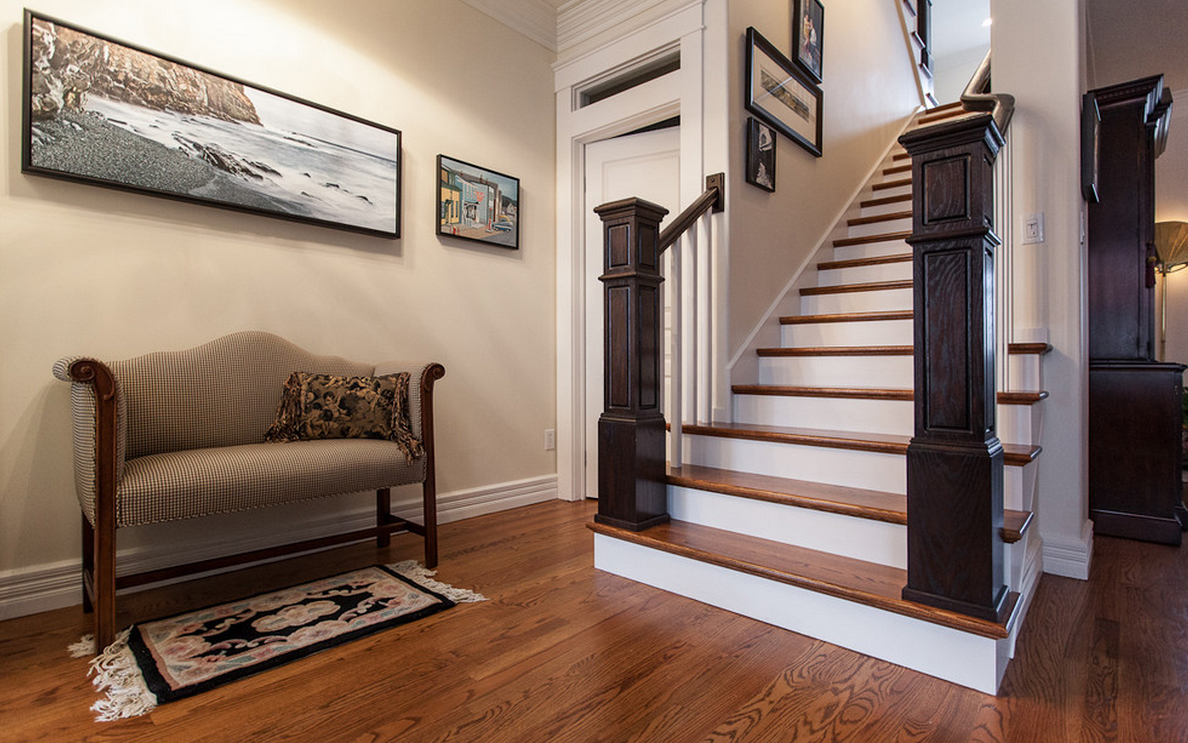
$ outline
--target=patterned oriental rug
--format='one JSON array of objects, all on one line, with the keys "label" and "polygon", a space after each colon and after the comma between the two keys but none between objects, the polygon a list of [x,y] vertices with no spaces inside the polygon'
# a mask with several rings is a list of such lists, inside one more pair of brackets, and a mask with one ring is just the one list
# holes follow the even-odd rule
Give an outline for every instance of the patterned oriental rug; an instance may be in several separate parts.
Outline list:
[{"label": "patterned oriental rug", "polygon": [[[486,600],[482,595],[433,580],[434,573],[419,566],[414,560],[387,566],[375,566],[249,598],[132,626],[90,664],[95,686],[106,695],[92,706],[99,722],[143,715],[161,704],[184,698],[397,625],[423,618],[461,603]],[[87,637],[70,647],[72,654],[80,657],[94,652],[93,638]]]}]

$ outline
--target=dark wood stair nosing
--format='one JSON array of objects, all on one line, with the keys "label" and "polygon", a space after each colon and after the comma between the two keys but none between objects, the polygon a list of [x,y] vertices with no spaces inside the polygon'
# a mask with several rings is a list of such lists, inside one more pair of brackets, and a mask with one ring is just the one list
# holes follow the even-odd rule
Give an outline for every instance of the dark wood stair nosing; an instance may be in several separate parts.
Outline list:
[{"label": "dark wood stair nosing", "polygon": [[908,178],[906,179],[899,179],[873,184],[872,191],[888,190],[905,186],[910,187],[912,184],[912,180]]},{"label": "dark wood stair nosing", "polygon": [[815,296],[850,293],[911,289],[913,285],[911,278],[902,280],[873,282],[806,287],[799,291],[801,296]]},{"label": "dark wood stair nosing", "polygon": [[[672,529],[688,530],[692,526],[676,522],[640,532],[634,532],[593,522],[586,525],[595,533],[714,565],[880,609],[993,639],[1008,638],[1017,605],[1018,594],[1012,593],[1008,599],[1009,605],[1004,622],[991,622],[905,600],[896,596],[887,596],[854,586],[802,575],[742,558],[658,538],[656,534],[662,530],[665,534]],[[828,554],[832,563],[848,565],[852,574],[858,576],[865,570],[886,568],[861,561]],[[798,555],[827,554],[790,545],[782,545]],[[722,531],[693,525],[702,534]],[[756,544],[771,545],[771,540],[746,538]],[[895,571],[902,574],[906,584],[906,571]]]},{"label": "dark wood stair nosing", "polygon": [[912,218],[912,211],[900,212],[894,212],[866,217],[860,217],[848,219],[847,224],[848,227],[860,226]]},{"label": "dark wood stair nosing", "polygon": [[826,323],[863,322],[904,320],[913,320],[913,310],[896,310],[898,311],[874,312],[860,312],[791,316],[781,316],[779,320],[782,325],[792,325]]},{"label": "dark wood stair nosing", "polygon": [[913,347],[904,345],[891,345],[889,346],[841,346],[787,347],[760,348],[755,352],[761,357],[777,358],[782,357],[801,357],[824,356],[834,357],[843,356],[913,356]]},{"label": "dark wood stair nosing", "polygon": [[[811,397],[865,400],[914,401],[913,390],[904,388],[838,388],[803,386],[747,384],[737,384],[732,386],[733,394],[784,397]],[[997,404],[1002,405],[1034,405],[1048,397],[1048,391],[999,391],[997,395]]]},{"label": "dark wood stair nosing", "polygon": [[902,195],[876,198],[860,201],[859,204],[860,208],[865,208],[889,205],[894,203],[911,202],[913,198],[911,194],[904,194]]},{"label": "dark wood stair nosing", "polygon": [[864,258],[819,262],[816,267],[818,271],[831,270],[841,270],[862,267],[910,262],[914,259],[911,253],[903,253],[884,256],[879,256]]},{"label": "dark wood stair nosing", "polygon": [[913,234],[909,231],[900,231],[902,232],[885,233],[868,236],[849,238],[842,238],[834,240],[832,244],[833,247],[848,247],[852,246],[873,244],[883,242],[892,242],[905,240]]}]

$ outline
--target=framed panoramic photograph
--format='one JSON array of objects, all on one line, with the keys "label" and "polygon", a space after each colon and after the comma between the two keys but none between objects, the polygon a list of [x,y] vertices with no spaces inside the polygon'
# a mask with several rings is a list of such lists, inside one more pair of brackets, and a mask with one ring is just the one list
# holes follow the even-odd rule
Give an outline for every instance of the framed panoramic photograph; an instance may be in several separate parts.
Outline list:
[{"label": "framed panoramic photograph", "polygon": [[446,236],[475,241],[509,249],[518,249],[520,242],[520,196],[519,179],[443,155],[437,155],[438,182],[437,197],[437,234]]},{"label": "framed panoramic photograph", "polygon": [[785,57],[764,37],[752,27],[747,30],[745,107],[762,120],[818,157],[822,156],[822,120],[823,92],[807,76]]},{"label": "framed panoramic photograph", "polygon": [[798,64],[815,82],[820,83],[823,79],[822,69],[823,53],[823,22],[824,8],[821,0],[793,0],[794,9],[793,22],[794,59]]},{"label": "framed panoramic photograph", "polygon": [[401,191],[401,131],[232,78],[26,10],[24,25],[24,64],[22,172],[89,183],[392,238],[400,237]]},{"label": "framed panoramic photograph", "polygon": [[770,192],[774,192],[776,185],[776,136],[774,130],[754,117],[748,117],[747,136],[746,181]]}]

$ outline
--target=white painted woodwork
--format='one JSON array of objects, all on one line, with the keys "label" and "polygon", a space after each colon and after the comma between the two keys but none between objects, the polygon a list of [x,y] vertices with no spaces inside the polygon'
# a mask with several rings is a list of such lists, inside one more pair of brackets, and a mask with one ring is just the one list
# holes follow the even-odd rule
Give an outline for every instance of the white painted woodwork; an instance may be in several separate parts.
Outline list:
[{"label": "white painted woodwork", "polygon": [[784,347],[808,346],[813,347],[878,345],[913,345],[913,324],[911,319],[904,320],[889,320],[807,323],[786,324],[781,327],[781,342]]},{"label": "white painted woodwork", "polygon": [[801,312],[806,315],[857,312],[877,312],[895,310],[912,310],[912,288],[886,289],[801,296]]},{"label": "white painted woodwork", "polygon": [[882,388],[911,388],[913,384],[913,357],[909,355],[896,356],[882,356],[764,357],[759,360],[759,383],[767,385],[794,386]]}]

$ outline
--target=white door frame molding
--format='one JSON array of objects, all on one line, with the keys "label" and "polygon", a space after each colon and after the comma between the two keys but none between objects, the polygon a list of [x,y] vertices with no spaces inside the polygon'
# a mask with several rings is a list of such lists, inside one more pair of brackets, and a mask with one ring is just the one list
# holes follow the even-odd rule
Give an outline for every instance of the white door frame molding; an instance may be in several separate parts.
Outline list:
[{"label": "white door frame molding", "polygon": [[[705,7],[721,0],[692,0],[665,16],[581,56],[555,65],[557,128],[557,234],[556,257],[557,435],[558,497],[566,501],[582,498],[585,451],[597,442],[586,442],[583,399],[585,379],[583,258],[585,254],[583,231],[584,153],[585,144],[619,135],[679,115],[681,119],[681,204],[688,204],[704,191],[705,116]],[[576,91],[612,72],[627,71],[676,49],[680,51],[680,69],[590,105],[578,107]]]}]

